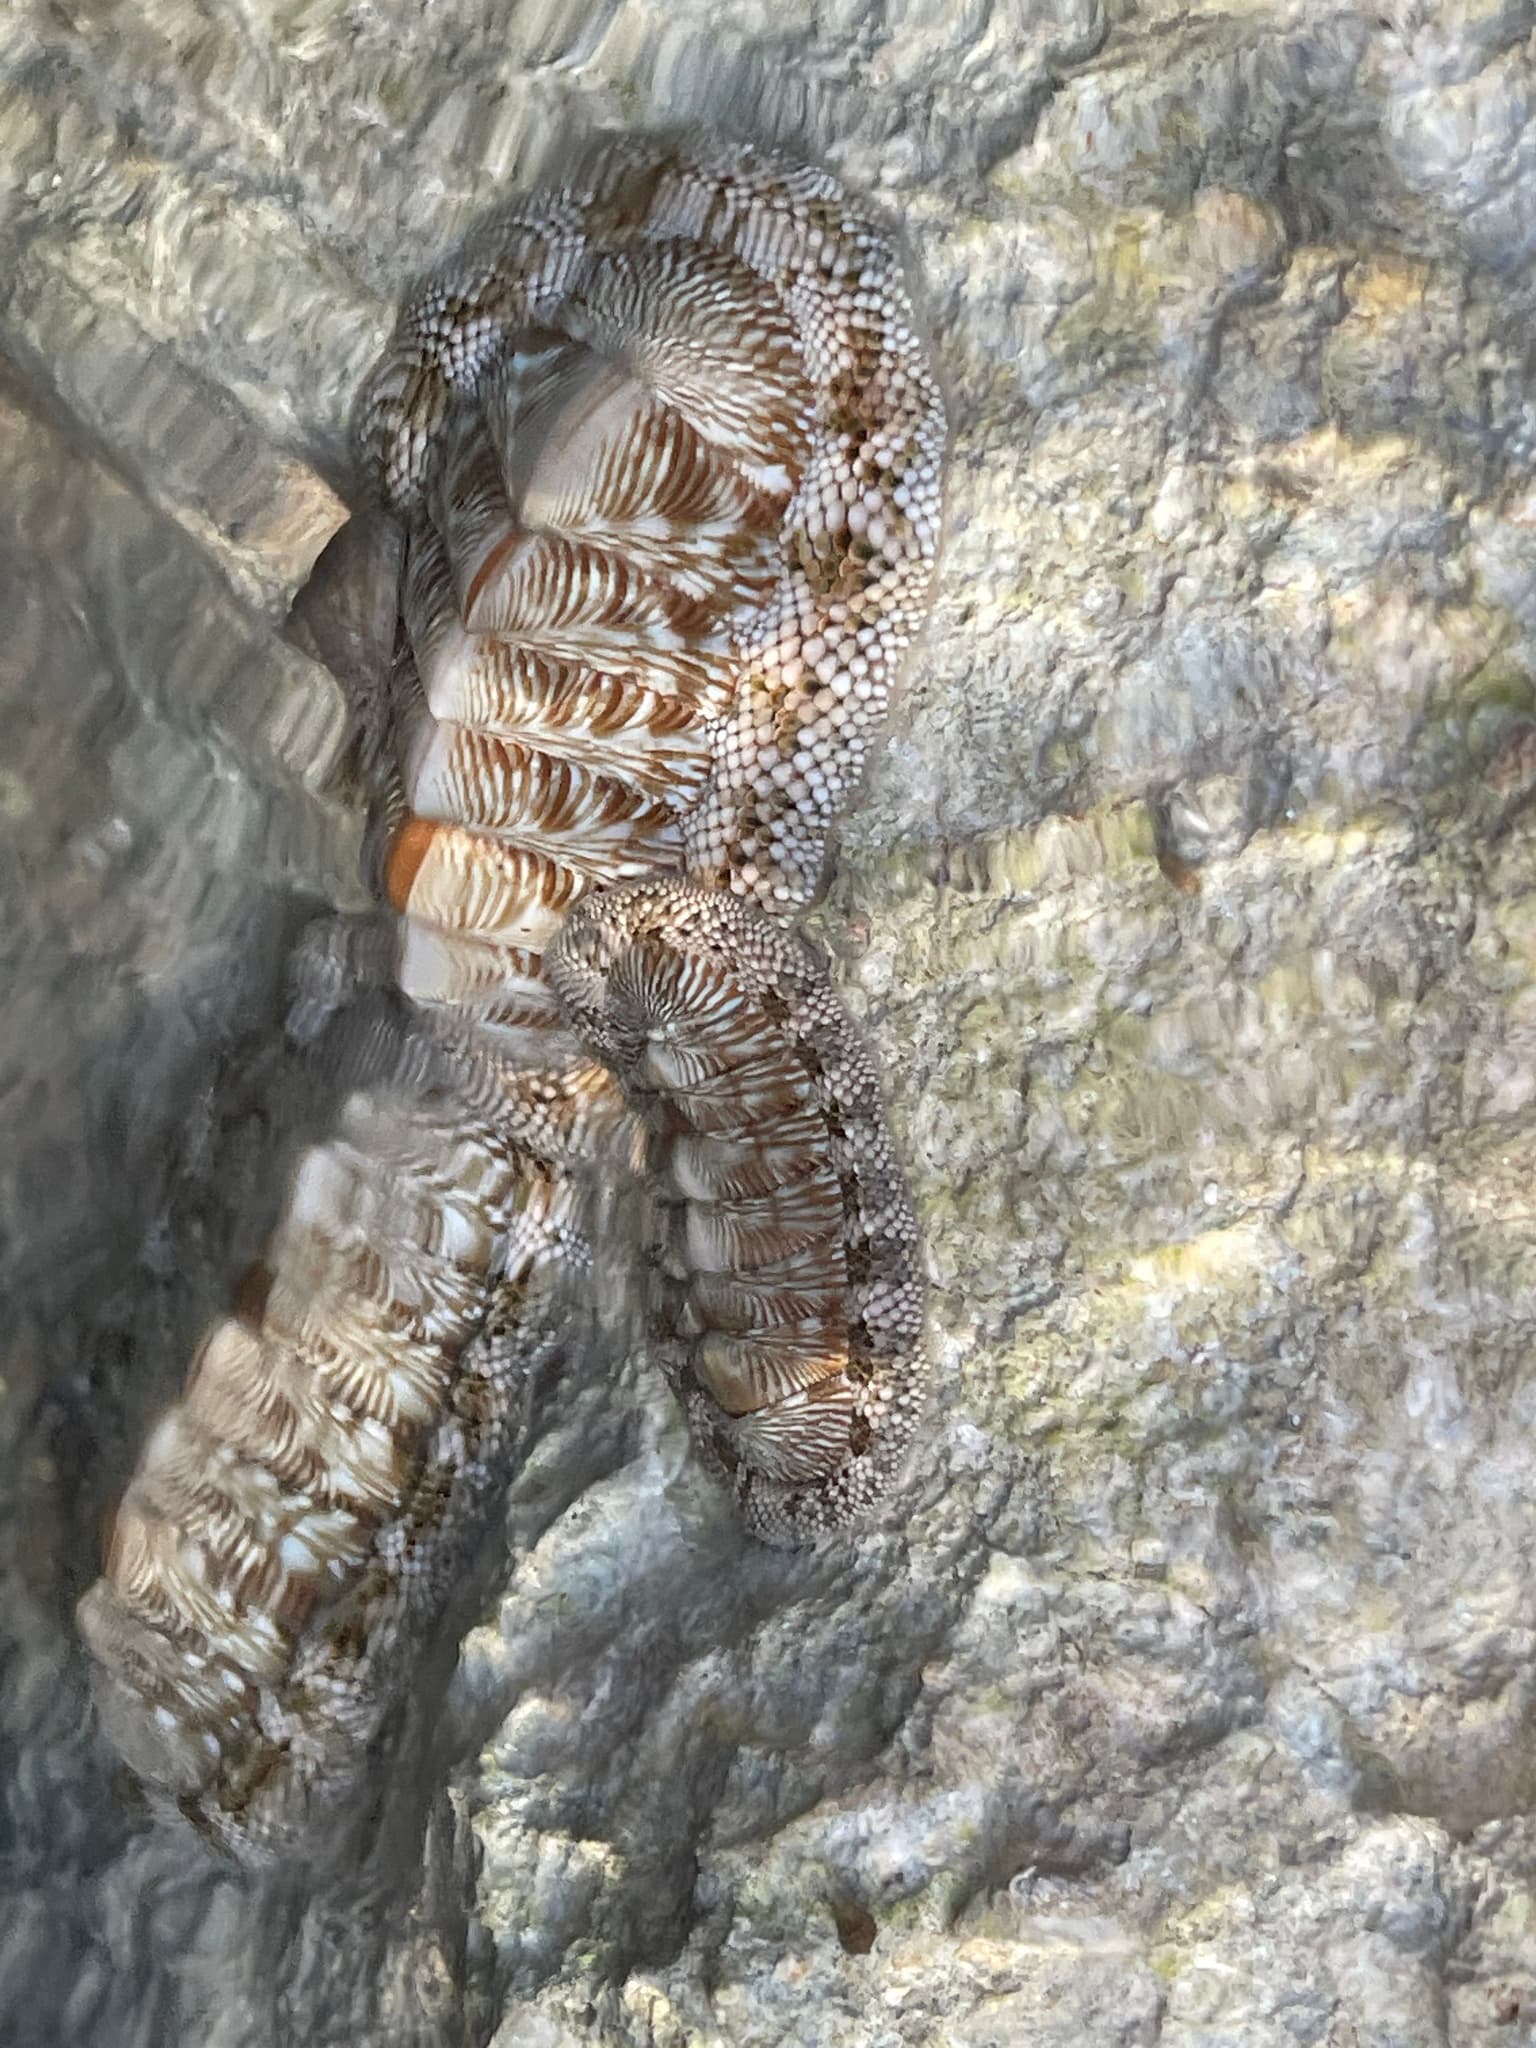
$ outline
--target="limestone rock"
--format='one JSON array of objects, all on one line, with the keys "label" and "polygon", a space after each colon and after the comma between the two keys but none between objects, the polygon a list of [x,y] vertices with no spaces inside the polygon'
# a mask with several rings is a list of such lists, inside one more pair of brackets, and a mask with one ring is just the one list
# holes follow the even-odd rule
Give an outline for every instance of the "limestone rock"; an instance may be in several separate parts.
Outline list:
[{"label": "limestone rock", "polygon": [[[11,10],[0,30],[0,425],[6,456],[0,923],[9,997],[0,1048],[0,1425],[6,1450],[0,1687],[10,1846],[0,1883],[0,2032],[31,2043],[446,2043],[1164,2048],[1494,2048],[1536,2025],[1536,1401],[1526,1360],[1536,1316],[1536,403],[1530,378],[1536,162],[1529,10],[1511,4],[1225,10],[1058,0],[771,9],[750,0],[388,0],[235,11],[188,0]],[[844,847],[821,935],[882,1060],[929,1236],[939,1400],[904,1494],[863,1538],[795,1561],[753,1549],[693,1464],[665,1392],[638,1358],[575,1384],[508,1506],[512,1567],[422,1752],[448,1791],[355,1880],[249,1889],[142,1820],[89,1728],[68,1611],[94,1570],[97,1517],[261,1209],[295,1092],[274,1052],[283,949],[308,900],[355,900],[356,822],[326,778],[342,726],[335,688],[274,630],[342,506],[347,408],[404,280],[581,128],[711,123],[822,154],[907,223],[953,402],[949,535],[934,622]]]}]

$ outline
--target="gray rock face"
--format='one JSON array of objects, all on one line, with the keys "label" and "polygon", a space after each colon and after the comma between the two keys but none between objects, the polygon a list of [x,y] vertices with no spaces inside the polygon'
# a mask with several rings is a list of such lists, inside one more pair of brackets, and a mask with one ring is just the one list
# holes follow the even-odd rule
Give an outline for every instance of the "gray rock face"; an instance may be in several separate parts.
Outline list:
[{"label": "gray rock face", "polygon": [[[1006,4],[762,8],[752,0],[459,0],[246,11],[145,4],[12,11],[0,27],[0,429],[5,441],[0,923],[8,996],[0,1051],[5,1815],[0,2036],[29,2043],[820,2044],[970,2048],[1467,2048],[1536,2038],[1536,1393],[1526,1359],[1536,1321],[1536,396],[1536,71],[1524,5],[1262,11]],[[933,625],[845,846],[821,935],[882,1059],[929,1237],[940,1398],[900,1502],[860,1539],[790,1561],[749,1546],[692,1462],[665,1393],[617,1327],[555,1405],[508,1511],[511,1571],[429,1725],[401,1737],[431,1810],[385,1828],[366,1868],[250,1886],[144,1822],[89,1726],[69,1607],[95,1570],[98,1518],[241,1249],[256,1241],[306,1085],[274,1052],[283,950],[308,898],[355,901],[356,822],[325,780],[342,724],[336,689],[274,630],[341,507],[347,408],[404,279],[582,127],[720,124],[825,156],[907,223],[953,399],[951,526]]]}]

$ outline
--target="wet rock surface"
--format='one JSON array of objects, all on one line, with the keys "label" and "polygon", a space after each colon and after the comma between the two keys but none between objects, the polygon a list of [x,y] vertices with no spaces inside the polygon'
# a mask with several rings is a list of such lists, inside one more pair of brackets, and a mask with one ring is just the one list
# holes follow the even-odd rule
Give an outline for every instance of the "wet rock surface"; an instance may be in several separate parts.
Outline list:
[{"label": "wet rock surface", "polygon": [[[14,11],[0,27],[0,408],[7,746],[0,757],[0,1438],[2,1442],[0,2039],[32,2043],[851,2044],[1475,2048],[1536,2037],[1536,1396],[1528,1361],[1536,1312],[1536,399],[1532,395],[1536,156],[1529,10],[863,5],[790,15],[751,4],[301,5],[246,15],[172,1]],[[287,1142],[317,1090],[279,1047],[284,954],[314,902],[356,903],[356,821],[326,779],[343,724],[335,686],[275,636],[290,596],[342,512],[347,407],[405,280],[574,131],[596,124],[729,126],[824,156],[907,224],[956,421],[948,537],[933,624],[844,845],[820,935],[879,1054],[928,1233],[939,1400],[904,1494],[861,1539],[789,1561],[749,1546],[693,1462],[663,1387],[611,1340],[553,1405],[509,1509],[505,1586],[380,1773],[414,1793],[354,1868],[241,1881],[144,1816],[90,1726],[69,1610],[95,1570],[100,1517],[229,1273],[259,1236]]]}]

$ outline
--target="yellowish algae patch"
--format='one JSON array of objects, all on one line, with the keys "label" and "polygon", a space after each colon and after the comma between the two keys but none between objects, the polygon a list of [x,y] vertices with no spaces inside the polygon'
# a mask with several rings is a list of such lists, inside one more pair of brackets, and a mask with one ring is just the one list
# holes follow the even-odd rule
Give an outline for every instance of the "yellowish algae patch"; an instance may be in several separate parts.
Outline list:
[{"label": "yellowish algae patch", "polygon": [[[1117,803],[960,845],[906,849],[845,877],[838,895],[869,903],[870,949],[848,963],[851,992],[878,1032],[916,1002],[929,1020],[915,1054],[889,1064],[897,1126],[907,1142],[930,1240],[941,1329],[991,1331],[975,1354],[963,1336],[957,1361],[964,1392],[997,1431],[1050,1454],[1063,1493],[1103,1455],[1104,1432],[1135,1463],[1150,1457],[1166,1436],[1229,1412],[1296,1303],[1366,1286],[1380,1307],[1409,1277],[1382,1249],[1430,1203],[1453,1231],[1489,1229],[1481,1255],[1514,1286],[1528,1282],[1530,1221],[1477,1196],[1486,1163],[1417,1159],[1386,1135],[1433,1077],[1415,1037],[1429,1015],[1404,935],[1457,900],[1461,846],[1427,851],[1409,816],[1390,802],[1348,812],[1329,794],[1203,869],[1191,896],[1160,871],[1152,818],[1144,803]],[[1518,894],[1493,906],[1482,939],[1488,984],[1508,988],[1536,971],[1536,908]]]}]

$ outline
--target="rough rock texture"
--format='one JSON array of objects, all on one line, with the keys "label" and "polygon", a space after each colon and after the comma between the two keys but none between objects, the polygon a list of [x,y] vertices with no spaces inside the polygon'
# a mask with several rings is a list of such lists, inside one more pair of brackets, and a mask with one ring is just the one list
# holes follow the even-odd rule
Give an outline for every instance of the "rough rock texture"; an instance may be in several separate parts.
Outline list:
[{"label": "rough rock texture", "polygon": [[[1526,1362],[1536,1316],[1536,431],[1536,70],[1529,5],[1199,7],[703,0],[382,0],[269,8],[64,2],[0,22],[0,424],[5,450],[0,868],[0,1296],[3,1300],[0,2037],[30,2043],[815,2044],[963,2048],[1471,2048],[1536,2039],[1536,1396]],[[305,1092],[275,1049],[283,946],[308,897],[354,897],[355,824],[323,782],[341,719],[335,690],[272,632],[340,507],[346,410],[402,281],[574,128],[712,122],[824,154],[909,224],[957,419],[948,546],[935,621],[845,849],[822,935],[883,1060],[930,1237],[939,1403],[904,1497],[863,1540],[795,1561],[753,1549],[695,1466],[657,1376],[597,1356],[553,1411],[508,1514],[513,1564],[499,1612],[468,1639],[444,1712],[401,1742],[432,1802],[355,1871],[248,1887],[145,1823],[88,1726],[68,1609],[95,1568],[96,1518],[262,1208]]]}]

